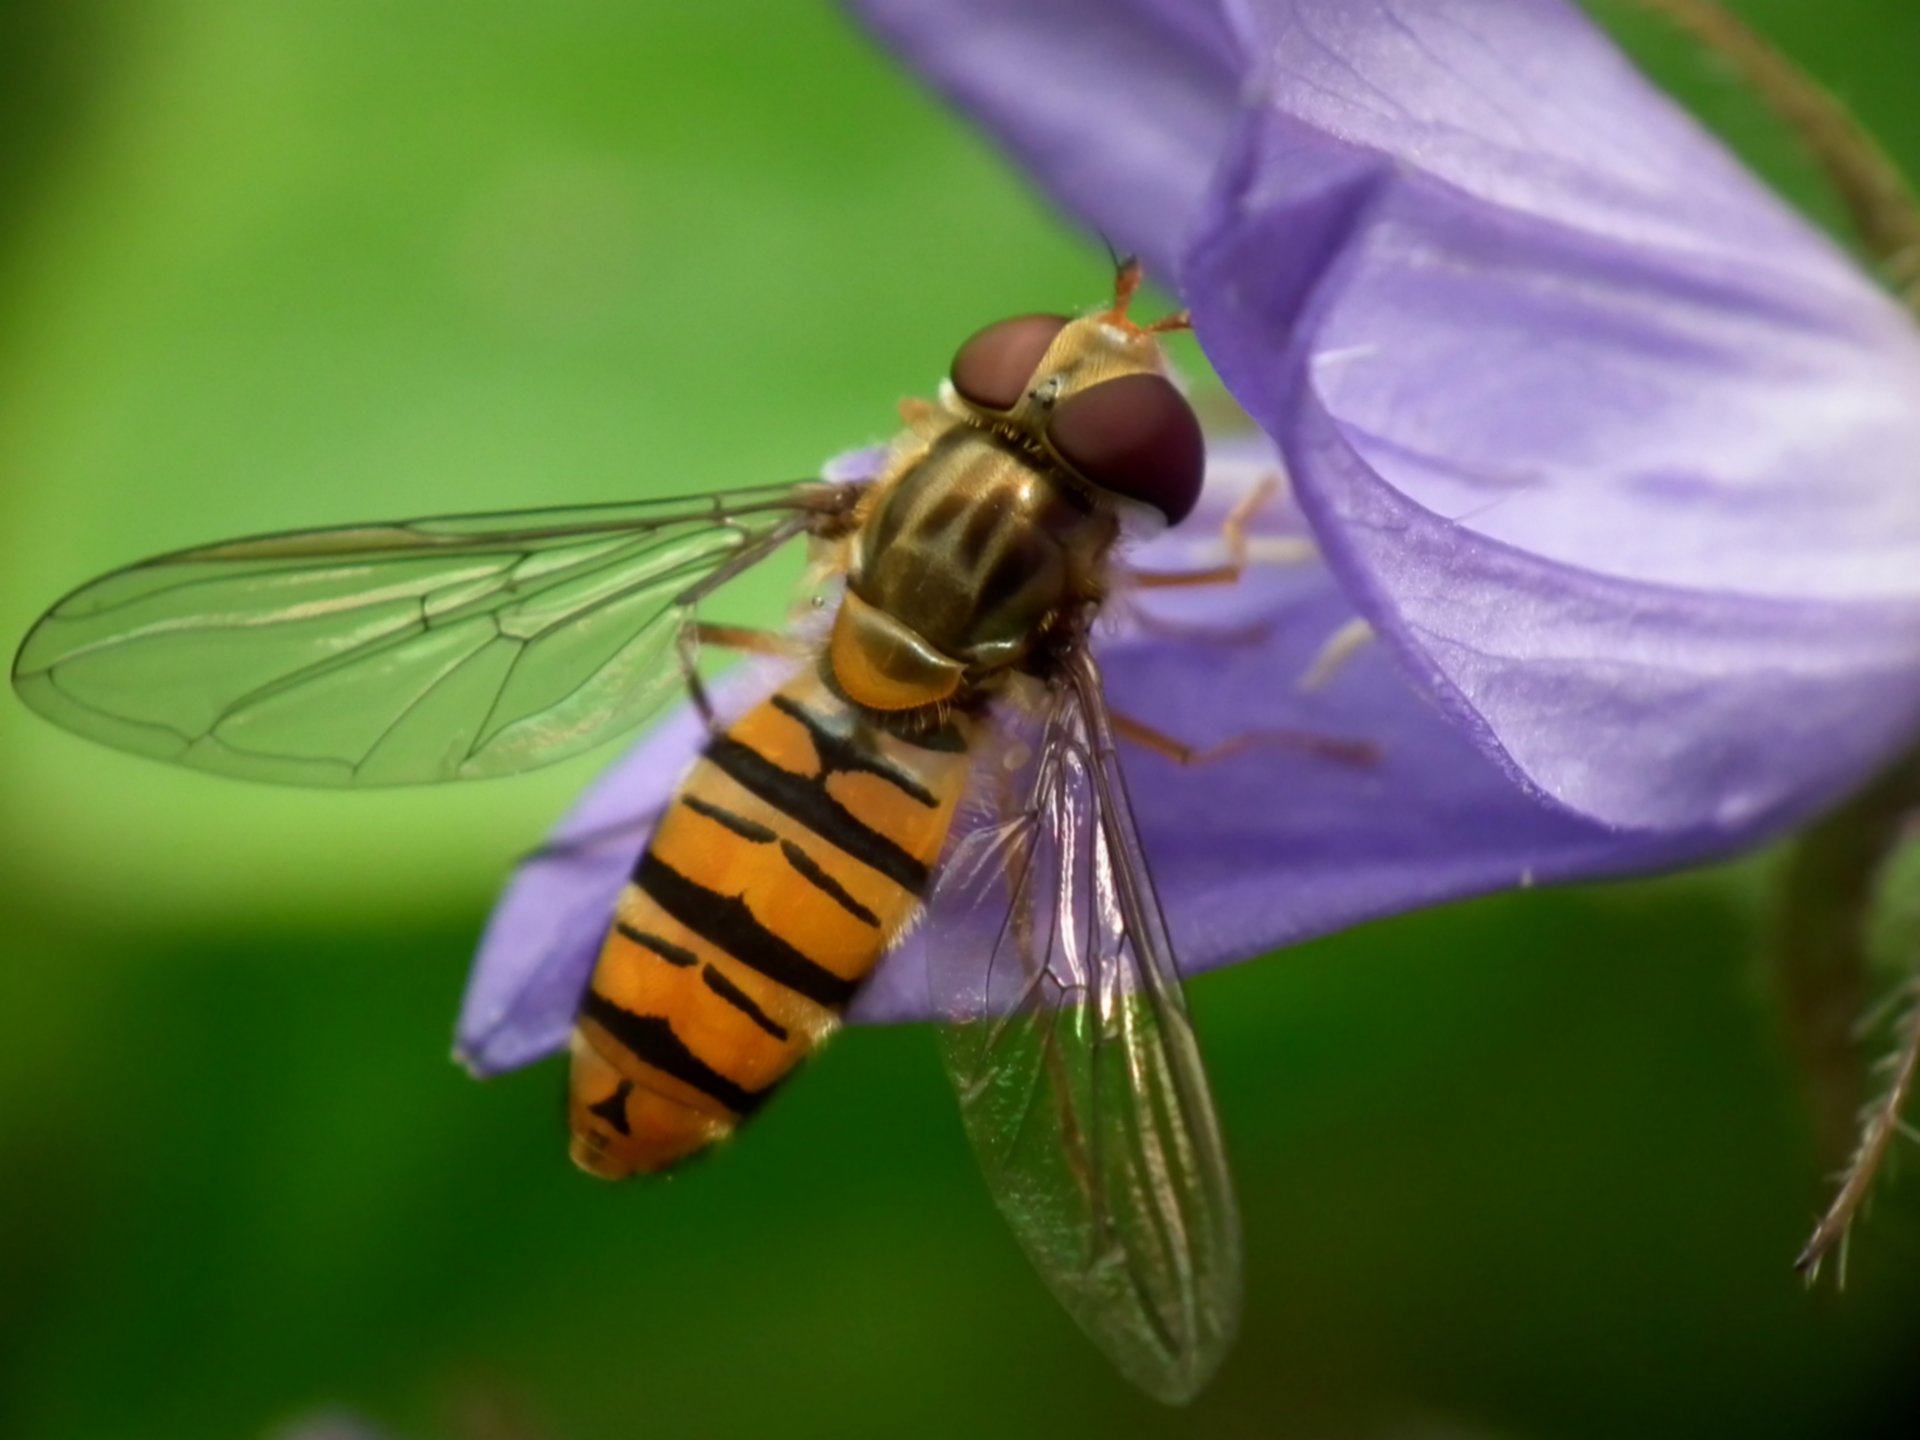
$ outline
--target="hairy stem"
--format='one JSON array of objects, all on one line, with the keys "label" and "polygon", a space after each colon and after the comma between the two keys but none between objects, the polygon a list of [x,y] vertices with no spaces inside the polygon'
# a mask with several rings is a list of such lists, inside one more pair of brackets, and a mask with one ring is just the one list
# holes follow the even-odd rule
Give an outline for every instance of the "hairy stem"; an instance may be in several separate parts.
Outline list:
[{"label": "hairy stem", "polygon": [[1773,964],[1792,1043],[1813,1090],[1816,1131],[1829,1164],[1839,1165],[1851,1150],[1864,1089],[1859,1060],[1858,1026],[1872,1001],[1866,942],[1868,920],[1880,864],[1898,839],[1920,778],[1920,762],[1909,761],[1889,772],[1802,833],[1793,844],[1776,893],[1777,907],[1773,925]]},{"label": "hairy stem", "polygon": [[1773,971],[1780,986],[1788,1031],[1811,1089],[1816,1133],[1823,1154],[1841,1173],[1840,1189],[1796,1264],[1810,1274],[1845,1235],[1900,1130],[1900,1113],[1911,1092],[1920,1043],[1920,1003],[1906,1017],[1890,1080],[1878,1097],[1862,1109],[1867,1084],[1859,1021],[1871,1005],[1869,921],[1886,864],[1901,844],[1920,798],[1920,753],[1906,758],[1801,835],[1792,847],[1779,890],[1773,937]]},{"label": "hairy stem", "polygon": [[1902,1120],[1902,1113],[1913,1091],[1920,1066],[1920,982],[1909,985],[1896,1048],[1889,1057],[1888,1078],[1880,1095],[1861,1113],[1859,1141],[1843,1172],[1841,1186],[1795,1263],[1795,1268],[1812,1279],[1826,1257],[1844,1242],[1897,1138],[1914,1133]]}]

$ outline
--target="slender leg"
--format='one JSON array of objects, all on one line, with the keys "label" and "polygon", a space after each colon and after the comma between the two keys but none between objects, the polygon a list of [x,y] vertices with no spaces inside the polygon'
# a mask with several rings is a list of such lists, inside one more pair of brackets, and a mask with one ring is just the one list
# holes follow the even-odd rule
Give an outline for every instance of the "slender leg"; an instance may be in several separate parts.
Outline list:
[{"label": "slender leg", "polygon": [[682,627],[676,641],[683,679],[692,700],[710,732],[716,727],[716,718],[709,694],[698,671],[698,659],[701,645],[710,645],[744,652],[793,658],[805,655],[810,647],[793,637],[777,631],[709,624],[695,621]]},{"label": "slender leg", "polygon": [[756,628],[719,625],[697,622],[691,628],[698,643],[717,646],[721,648],[785,658],[802,658],[812,649],[807,643],[784,632]]},{"label": "slender leg", "polygon": [[1191,572],[1128,571],[1126,578],[1134,587],[1149,589],[1231,584],[1238,582],[1249,565],[1257,562],[1283,564],[1305,562],[1318,552],[1306,537],[1264,537],[1258,542],[1247,535],[1247,527],[1254,515],[1282,492],[1280,476],[1271,474],[1241,498],[1221,523],[1221,536],[1229,555],[1225,564]]},{"label": "slender leg", "polygon": [[[711,703],[697,671],[698,646],[708,644],[745,652],[788,657],[805,656],[809,647],[794,637],[781,632],[694,622],[682,628],[678,643],[684,678],[692,698],[710,729],[715,722]],[[517,864],[579,858],[612,840],[645,832],[658,818],[658,810],[627,820],[616,822],[561,841],[550,842],[522,855]]]},{"label": "slender leg", "polygon": [[1194,747],[1136,719],[1117,712],[1109,712],[1115,734],[1147,748],[1182,766],[1208,764],[1264,745],[1295,751],[1344,764],[1369,767],[1380,760],[1380,749],[1375,743],[1304,731],[1262,730],[1239,735],[1219,744],[1202,748]]},{"label": "slender leg", "polygon": [[[793,637],[781,632],[695,622],[682,628],[679,644],[683,673],[693,701],[710,727],[714,724],[713,710],[696,668],[698,645],[707,644],[745,652],[788,657],[804,656],[810,647]],[[577,859],[616,839],[643,834],[657,821],[660,811],[652,811],[640,816],[602,826],[564,840],[550,842],[520,856],[519,865],[555,860]]]},{"label": "slender leg", "polygon": [[[672,605],[686,617],[675,639],[684,680],[693,701],[710,731],[714,724],[714,712],[707,692],[697,673],[697,653],[703,627],[694,617],[701,601],[767,557],[791,539],[815,529],[817,516],[795,516],[756,541],[746,545],[721,565],[675,597]],[[754,632],[731,630],[727,627],[711,627],[714,633],[744,635]],[[725,640],[715,640],[721,644],[731,643]]]}]

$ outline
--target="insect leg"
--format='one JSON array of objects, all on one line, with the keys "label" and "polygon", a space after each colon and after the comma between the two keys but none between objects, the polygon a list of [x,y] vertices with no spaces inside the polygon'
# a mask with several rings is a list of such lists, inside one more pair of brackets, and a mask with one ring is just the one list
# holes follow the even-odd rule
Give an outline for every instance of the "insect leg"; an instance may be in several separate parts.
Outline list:
[{"label": "insect leg", "polygon": [[1306,731],[1280,730],[1252,731],[1208,747],[1193,747],[1137,719],[1113,710],[1109,712],[1115,734],[1161,755],[1179,765],[1186,766],[1211,763],[1262,746],[1291,750],[1344,764],[1367,766],[1378,762],[1381,752],[1375,743]]},{"label": "insect leg", "polygon": [[1311,540],[1303,536],[1249,537],[1247,527],[1256,512],[1282,494],[1283,486],[1279,475],[1269,475],[1238,501],[1223,520],[1220,533],[1229,557],[1223,565],[1187,572],[1128,571],[1125,576],[1128,583],[1142,589],[1188,587],[1236,583],[1251,564],[1299,564],[1313,559],[1318,553]]},{"label": "insect leg", "polygon": [[788,658],[800,658],[811,652],[812,646],[784,632],[752,628],[697,623],[690,627],[699,643],[739,651]]},{"label": "insect leg", "polygon": [[[784,522],[754,544],[747,545],[725,563],[674,598],[673,607],[687,616],[675,640],[684,684],[708,731],[716,729],[716,715],[709,695],[697,669],[698,650],[705,631],[717,636],[743,636],[760,633],[732,627],[705,627],[694,616],[701,601],[761,561],[791,539],[812,529],[818,533],[819,516],[797,515]],[[731,640],[716,638],[715,643],[729,645]],[[757,648],[749,645],[734,648]]]},{"label": "insect leg", "polygon": [[704,682],[698,672],[698,660],[701,647],[708,644],[727,649],[788,658],[798,658],[808,653],[809,646],[780,632],[743,627],[713,625],[695,621],[683,626],[675,640],[684,683],[707,728],[715,729],[716,714]]}]

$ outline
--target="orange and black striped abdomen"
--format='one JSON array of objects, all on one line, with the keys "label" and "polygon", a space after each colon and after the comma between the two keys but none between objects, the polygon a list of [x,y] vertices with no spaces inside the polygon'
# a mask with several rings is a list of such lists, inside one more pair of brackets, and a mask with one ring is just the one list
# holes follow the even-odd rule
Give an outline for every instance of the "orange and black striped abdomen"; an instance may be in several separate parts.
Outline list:
[{"label": "orange and black striped abdomen", "polygon": [[668,809],[623,893],[575,1026],[570,1106],[574,1158],[584,1169],[609,1178],[659,1170],[728,1134],[831,1029],[861,984],[916,911],[967,779],[968,759],[961,721],[909,740],[874,722],[810,674],[796,679],[711,741]]}]

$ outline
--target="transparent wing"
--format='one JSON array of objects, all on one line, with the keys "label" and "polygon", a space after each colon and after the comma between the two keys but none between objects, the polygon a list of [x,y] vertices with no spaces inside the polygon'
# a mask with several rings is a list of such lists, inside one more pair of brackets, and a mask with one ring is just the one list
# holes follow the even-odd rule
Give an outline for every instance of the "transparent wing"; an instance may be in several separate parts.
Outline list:
[{"label": "transparent wing", "polygon": [[38,621],[16,656],[13,681],[25,703],[64,728],[120,749],[228,775],[307,786],[377,786],[488,777],[523,771],[580,752],[636,724],[679,683],[675,646],[696,599],[801,534],[826,531],[851,510],[859,485],[810,482],[675,500],[420,520],[263,536],[164,555],[104,576],[69,595]]},{"label": "transparent wing", "polygon": [[942,1047],[973,1145],[995,1197],[1042,1276],[1067,1309],[1122,1372],[1158,1399],[1178,1403],[1195,1395],[1215,1370],[1236,1332],[1240,1299],[1240,1226],[1212,1104],[1162,917],[1134,827],[1093,660],[1082,651],[1053,703],[1024,773],[1007,775],[1019,799],[1003,809],[1009,818],[964,837],[941,875],[941,932],[927,936],[936,1006],[955,1023],[942,1028]]}]

